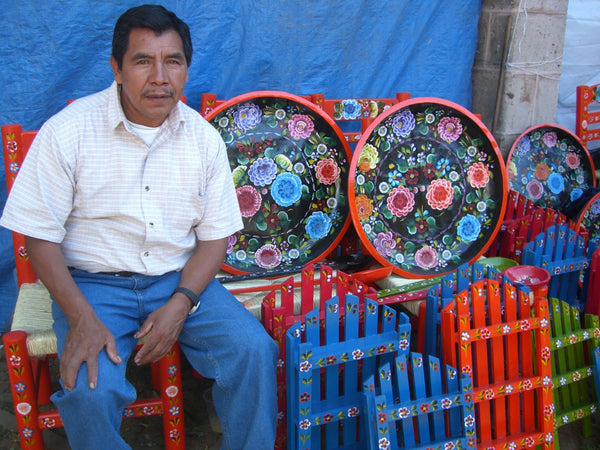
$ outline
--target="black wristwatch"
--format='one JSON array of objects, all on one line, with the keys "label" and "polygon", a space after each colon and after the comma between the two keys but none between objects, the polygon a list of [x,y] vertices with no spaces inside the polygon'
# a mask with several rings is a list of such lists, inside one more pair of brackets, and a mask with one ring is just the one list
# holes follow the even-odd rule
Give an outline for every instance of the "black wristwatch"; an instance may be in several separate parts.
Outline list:
[{"label": "black wristwatch", "polygon": [[181,293],[187,296],[191,302],[192,302],[193,306],[189,312],[188,315],[190,315],[194,313],[198,308],[200,304],[200,301],[199,296],[189,289],[184,287],[178,287],[173,291],[172,296],[176,293]]}]

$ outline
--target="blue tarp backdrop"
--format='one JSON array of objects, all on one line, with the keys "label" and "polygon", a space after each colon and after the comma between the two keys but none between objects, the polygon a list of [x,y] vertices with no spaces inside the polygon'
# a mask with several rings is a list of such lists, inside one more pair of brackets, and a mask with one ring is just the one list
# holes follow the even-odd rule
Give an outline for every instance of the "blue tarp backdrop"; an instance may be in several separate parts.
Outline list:
[{"label": "blue tarp backdrop", "polygon": [[[191,29],[194,53],[185,92],[190,106],[198,108],[201,92],[212,92],[222,99],[257,90],[280,90],[296,94],[321,93],[330,98],[375,97],[394,97],[396,92],[410,92],[412,97],[433,96],[453,101],[469,108],[471,104],[471,70],[476,49],[480,0],[325,0],[210,0],[166,1],[160,2],[186,21]],[[1,92],[0,124],[19,123],[26,129],[38,129],[47,118],[64,107],[68,99],[77,98],[103,89],[113,81],[109,64],[112,32],[116,18],[129,7],[141,4],[130,0],[82,1],[31,0],[26,2],[3,2],[3,25],[0,29],[0,56],[5,68],[0,72]],[[7,230],[0,228],[0,332],[7,326],[16,296],[11,237]],[[4,173],[0,177],[0,209],[4,206],[6,195]]]}]

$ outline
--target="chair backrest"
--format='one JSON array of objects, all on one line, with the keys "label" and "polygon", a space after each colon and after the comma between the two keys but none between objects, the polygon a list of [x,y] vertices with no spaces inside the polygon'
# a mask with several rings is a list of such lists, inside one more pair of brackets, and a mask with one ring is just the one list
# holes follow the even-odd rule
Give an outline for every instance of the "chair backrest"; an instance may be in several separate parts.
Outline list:
[{"label": "chair backrest", "polygon": [[[556,298],[550,298],[550,312],[553,391],[555,429],[576,420],[582,420],[584,435],[590,435],[592,427],[591,416],[596,410],[598,398],[592,382],[593,363],[587,355],[592,355],[594,350],[600,343],[600,332],[598,315],[592,314],[580,314],[579,310],[571,307],[568,303]],[[555,443],[558,436],[555,432]]]},{"label": "chair backrest", "polygon": [[406,354],[398,356],[393,364],[386,363],[380,366],[376,376],[370,375],[363,388],[365,398],[366,410],[362,418],[367,422],[368,448],[372,450],[380,448],[444,448],[469,448],[474,441],[476,427],[473,400],[473,389],[470,375],[465,373],[458,374],[456,369],[442,364],[438,358],[428,355],[424,357],[419,353],[411,353],[409,358]]},{"label": "chair backrest", "polygon": [[581,85],[576,87],[576,134],[583,142],[587,146],[589,141],[600,140],[600,99],[598,92],[600,84],[594,85]]},{"label": "chair backrest", "polygon": [[[401,101],[407,100],[411,97],[409,93],[401,92],[403,93],[396,93],[396,98],[361,98],[333,99],[325,98],[323,94],[301,95],[301,97],[312,102],[330,116],[337,122],[356,121],[360,122],[360,131],[342,131],[347,141],[354,144],[359,141],[363,133],[374,119],[385,110]],[[224,99],[218,99],[216,95],[211,93],[204,93],[201,95],[200,114],[206,116],[225,101]]]},{"label": "chair backrest", "polygon": [[[408,316],[402,312],[396,319],[396,312],[391,308],[369,299],[365,299],[364,308],[360,308],[358,297],[347,294],[345,300],[345,307],[340,307],[339,299],[335,297],[325,303],[325,318],[321,320],[319,308],[306,315],[304,323],[297,322],[286,332],[287,398],[288,419],[287,448],[291,450],[308,448],[316,449],[366,448],[365,422],[356,419],[363,414],[362,387],[367,377],[376,375],[377,363],[392,363],[395,351],[400,355],[408,352],[410,341],[410,325]],[[360,317],[364,318],[361,326]]]},{"label": "chair backrest", "polygon": [[476,411],[478,448],[498,447],[517,438],[521,442],[528,442],[527,447],[538,444],[545,448],[552,448],[552,441],[546,441],[547,437],[552,435],[553,423],[551,380],[549,315],[547,298],[543,296],[536,297],[532,304],[527,287],[514,287],[506,278],[501,285],[497,280],[485,279],[472,284],[470,288],[457,294],[454,302],[447,305],[441,312],[442,335],[444,339],[443,362],[457,368],[459,372],[471,374],[473,382],[473,397]]},{"label": "chair backrest", "polygon": [[550,273],[551,279],[549,287],[548,296],[563,300],[580,309],[585,305],[585,301],[580,290],[581,275],[583,275],[584,283],[587,283],[590,263],[593,253],[598,247],[598,243],[594,241],[585,242],[584,238],[566,225],[549,226],[545,231],[540,233],[524,247],[522,258],[522,264],[542,267]]},{"label": "chair backrest", "polygon": [[[7,187],[7,192],[10,192],[14,182],[22,164],[26,154],[38,131],[23,131],[21,124],[8,124],[1,127],[4,163]],[[37,277],[29,261],[25,245],[25,239],[23,235],[13,232],[12,235],[18,286],[20,286],[25,283],[31,283],[36,281]]]}]

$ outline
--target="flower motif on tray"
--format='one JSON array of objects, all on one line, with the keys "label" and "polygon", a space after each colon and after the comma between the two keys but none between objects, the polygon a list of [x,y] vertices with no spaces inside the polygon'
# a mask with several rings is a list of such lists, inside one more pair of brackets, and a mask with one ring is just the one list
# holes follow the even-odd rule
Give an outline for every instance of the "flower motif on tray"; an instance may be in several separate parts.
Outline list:
[{"label": "flower motif on tray", "polygon": [[586,189],[592,187],[593,181],[590,158],[585,149],[569,132],[558,127],[538,126],[531,129],[521,135],[515,143],[509,155],[507,167],[510,188],[524,195],[538,206],[552,208],[560,211],[581,196]]},{"label": "flower motif on tray", "polygon": [[354,177],[353,213],[368,241],[380,256],[407,275],[426,276],[449,272],[462,263],[469,261],[484,249],[499,222],[505,195],[505,182],[501,157],[482,130],[468,116],[445,105],[433,103],[417,103],[398,110],[382,119],[372,130],[353,159]]},{"label": "flower motif on tray", "polygon": [[216,113],[211,120],[225,141],[244,225],[243,230],[230,237],[225,264],[237,270],[248,272],[302,266],[325,254],[337,241],[348,222],[347,181],[349,166],[349,151],[334,129],[320,113],[292,99],[265,96],[247,99]]}]

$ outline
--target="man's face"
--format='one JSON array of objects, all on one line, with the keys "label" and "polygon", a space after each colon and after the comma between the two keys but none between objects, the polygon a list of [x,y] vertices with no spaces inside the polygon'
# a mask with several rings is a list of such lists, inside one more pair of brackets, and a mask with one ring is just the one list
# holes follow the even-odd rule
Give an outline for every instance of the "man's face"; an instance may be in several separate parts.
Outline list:
[{"label": "man's face", "polygon": [[182,95],[185,84],[188,79],[188,68],[184,54],[182,41],[178,33],[173,30],[164,31],[159,37],[150,29],[137,28],[130,31],[128,47],[123,59],[122,69],[119,69],[116,61],[112,56],[110,61],[115,80],[121,85],[121,102],[124,113],[128,120],[134,123],[151,127],[160,126],[177,103]]}]

